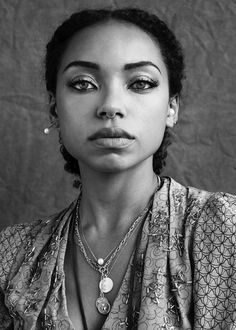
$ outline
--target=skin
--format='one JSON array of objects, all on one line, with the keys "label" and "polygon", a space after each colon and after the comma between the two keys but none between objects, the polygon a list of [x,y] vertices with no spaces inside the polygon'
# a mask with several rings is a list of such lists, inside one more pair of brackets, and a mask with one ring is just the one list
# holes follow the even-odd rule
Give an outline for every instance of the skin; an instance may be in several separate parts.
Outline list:
[{"label": "skin", "polygon": [[[96,196],[110,206],[111,199],[117,202],[117,196],[120,202],[127,199],[126,190],[129,196],[131,191],[141,189],[146,192],[147,187],[153,187],[156,181],[152,169],[152,156],[161,144],[166,124],[170,128],[177,119],[178,105],[176,98],[170,100],[167,70],[157,44],[144,32],[134,25],[117,22],[110,22],[87,28],[76,34],[71,40],[62,60],[57,79],[56,106],[62,139],[67,149],[79,162],[84,191],[92,197],[93,203]],[[87,138],[103,127],[120,127],[136,137],[134,143],[126,148],[99,148]],[[144,85],[146,89],[135,90],[129,86],[140,77],[158,82],[158,86],[154,88],[148,88],[149,84]],[[80,60],[88,61],[100,65],[100,71],[80,66],[73,66],[65,70],[70,63]],[[131,70],[124,70],[124,66],[129,63],[136,63],[141,61],[149,61],[158,66],[159,70],[149,65]],[[81,83],[70,85],[77,77],[90,80],[87,91],[81,93]],[[115,119],[106,119],[101,115],[105,110],[117,113]],[[93,218],[99,213],[93,212]],[[143,195],[138,197],[143,199]]]},{"label": "skin", "polygon": [[[101,256],[107,255],[121,240],[133,221],[144,208],[157,185],[157,180],[152,168],[152,156],[161,144],[166,126],[172,127],[178,116],[178,98],[169,96],[169,90],[167,69],[157,44],[148,34],[132,24],[115,21],[111,21],[86,28],[74,35],[70,41],[62,59],[58,73],[56,95],[52,97],[52,102],[56,103],[57,120],[63,142],[67,149],[79,161],[83,191],[80,210],[81,223],[87,240],[93,251],[99,251]],[[99,277],[83,260],[79,251],[76,256],[83,269],[79,274],[81,289],[88,280],[96,285],[91,284],[91,292],[81,290],[85,311],[89,316],[89,329],[94,329],[105,320],[98,315],[94,306],[94,300],[97,296],[97,286]],[[124,255],[120,259],[119,272],[112,275],[116,286],[112,291],[109,299],[113,302],[134,247],[135,235],[124,248]],[[89,137],[101,128],[120,128],[126,131],[135,138],[131,140],[113,139],[91,141]],[[76,300],[72,304],[74,284],[67,284],[68,294],[68,304],[71,318],[75,324],[79,324]],[[78,61],[86,61],[94,64],[100,68],[92,68],[87,65],[78,65]],[[65,266],[69,274],[74,261],[68,259]],[[106,113],[114,116],[113,120],[105,117]],[[143,61],[153,63],[146,65],[139,65]],[[73,283],[73,276],[68,274],[71,283]]]}]

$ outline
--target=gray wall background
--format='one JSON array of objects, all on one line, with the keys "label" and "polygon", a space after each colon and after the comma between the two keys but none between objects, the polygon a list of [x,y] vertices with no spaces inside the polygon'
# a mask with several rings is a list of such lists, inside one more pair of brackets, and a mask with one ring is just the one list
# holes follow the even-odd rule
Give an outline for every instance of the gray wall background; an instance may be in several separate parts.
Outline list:
[{"label": "gray wall background", "polygon": [[86,8],[103,8],[133,6],[145,9],[157,14],[168,23],[182,43],[186,56],[187,81],[185,87],[178,124],[174,130],[174,143],[170,146],[166,169],[164,175],[170,175],[181,183],[213,191],[221,190],[236,194],[236,113],[235,109],[236,99],[236,58],[235,54],[236,42],[235,34],[236,28],[236,0],[147,0],[143,1],[73,0],[0,0],[0,7],[0,107],[1,111],[0,128],[0,229],[8,225],[21,222],[29,222],[35,219],[55,212],[63,208],[76,197],[76,191],[72,187],[72,177],[63,170],[63,161],[59,152],[58,139],[55,131],[48,136],[43,135],[43,128],[48,125],[47,98],[44,90],[43,73],[43,59],[45,45],[56,27],[75,10]]}]

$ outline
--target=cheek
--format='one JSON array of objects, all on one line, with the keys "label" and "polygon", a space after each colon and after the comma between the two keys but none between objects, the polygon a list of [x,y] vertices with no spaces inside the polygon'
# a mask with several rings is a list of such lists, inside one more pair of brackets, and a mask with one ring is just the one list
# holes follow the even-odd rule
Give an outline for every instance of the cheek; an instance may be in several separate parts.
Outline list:
[{"label": "cheek", "polygon": [[146,149],[153,148],[159,147],[156,145],[160,144],[163,138],[164,132],[166,127],[164,118],[160,119],[160,117],[155,117],[157,118],[152,117],[152,119],[146,122],[144,122],[143,129],[143,143]]},{"label": "cheek", "polygon": [[74,90],[70,89],[66,86],[65,87],[62,83],[58,83],[56,97],[56,102],[58,110],[58,113],[62,119],[68,119],[68,117],[72,118],[76,118],[82,116],[87,113],[91,113],[94,110],[97,103],[97,95],[91,93],[89,94],[80,94]]},{"label": "cheek", "polygon": [[156,150],[160,145],[162,141],[166,127],[166,121],[168,110],[168,93],[162,97],[154,97],[150,99],[150,103],[143,108],[146,111],[142,111],[142,114],[140,122],[142,134],[141,140],[142,138],[143,149],[150,150],[151,152]]},{"label": "cheek", "polygon": [[58,113],[61,131],[71,133],[75,131],[80,131],[86,128],[86,123],[89,122],[91,115],[91,110],[92,108],[91,101],[88,101],[88,98],[86,99],[71,96],[69,97],[65,97],[62,95],[58,97],[57,104]]},{"label": "cheek", "polygon": [[79,147],[80,143],[82,143],[83,140],[85,136],[86,125],[85,120],[83,115],[78,116],[74,111],[69,111],[71,110],[67,108],[65,109],[61,104],[61,106],[58,110],[59,121],[60,129],[60,133],[63,143],[68,150],[69,151],[75,146]]},{"label": "cheek", "polygon": [[166,124],[166,120],[168,112],[168,101],[169,101],[167,96],[162,96],[164,97],[153,97],[149,100],[148,104],[144,104],[140,106],[144,109],[142,110],[141,123],[145,126],[147,130],[150,129],[151,131],[155,131],[157,132],[160,130],[165,129]]}]

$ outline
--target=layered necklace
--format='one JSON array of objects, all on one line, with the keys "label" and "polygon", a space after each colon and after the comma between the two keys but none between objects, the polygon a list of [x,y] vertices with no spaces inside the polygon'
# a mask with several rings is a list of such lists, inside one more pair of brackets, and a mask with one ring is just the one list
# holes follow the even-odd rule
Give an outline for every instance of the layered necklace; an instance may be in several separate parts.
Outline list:
[{"label": "layered necklace", "polygon": [[[128,242],[129,239],[143,219],[147,216],[151,208],[152,203],[154,195],[160,186],[160,179],[157,175],[157,186],[154,192],[147,205],[143,210],[133,222],[129,229],[123,238],[116,247],[113,248],[105,258],[100,257],[96,257],[94,253],[90,247],[86,239],[81,226],[80,225],[79,207],[81,195],[77,202],[76,208],[75,227],[75,233],[76,241],[84,258],[91,268],[100,273],[100,280],[98,285],[99,289],[99,296],[96,300],[95,304],[97,309],[99,313],[105,315],[110,312],[111,306],[108,300],[105,296],[105,294],[110,292],[113,287],[113,280],[109,277],[110,273],[116,262],[121,251],[125,246]],[[92,259],[87,255],[86,249],[91,253]]]}]

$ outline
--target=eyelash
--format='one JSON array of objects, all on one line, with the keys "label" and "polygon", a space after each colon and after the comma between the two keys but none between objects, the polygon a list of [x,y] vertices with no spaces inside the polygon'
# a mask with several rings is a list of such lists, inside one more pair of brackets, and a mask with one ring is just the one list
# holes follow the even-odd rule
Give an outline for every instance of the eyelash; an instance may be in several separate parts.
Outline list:
[{"label": "eyelash", "polygon": [[[71,87],[75,89],[81,93],[84,93],[93,91],[99,87],[89,79],[81,78],[80,78],[72,80],[69,84],[69,87]],[[158,87],[159,84],[158,81],[153,80],[149,79],[139,78],[135,80],[135,81],[128,85],[128,89],[132,89],[132,85],[133,86],[136,84],[142,83],[146,84],[145,87],[145,88],[133,88],[134,91],[139,92],[144,92],[153,88]],[[94,88],[89,88],[84,87],[80,88],[77,87],[78,84],[87,84],[87,87],[89,83]],[[148,86],[146,89],[147,84]]]},{"label": "eyelash", "polygon": [[[94,88],[98,88],[97,87],[92,81],[93,80],[82,78],[78,78],[73,80],[69,83],[69,87],[71,87],[82,93],[85,92],[90,92],[94,90]],[[78,88],[77,85],[80,84],[85,84],[83,83],[89,84],[93,86],[93,88]]]},{"label": "eyelash", "polygon": [[138,79],[137,79],[132,83],[129,85],[129,88],[134,85],[138,83],[144,83],[150,87],[146,88],[134,88],[134,90],[139,91],[144,91],[152,89],[156,87],[158,87],[159,84],[158,81],[156,81],[149,79],[140,78]]}]

